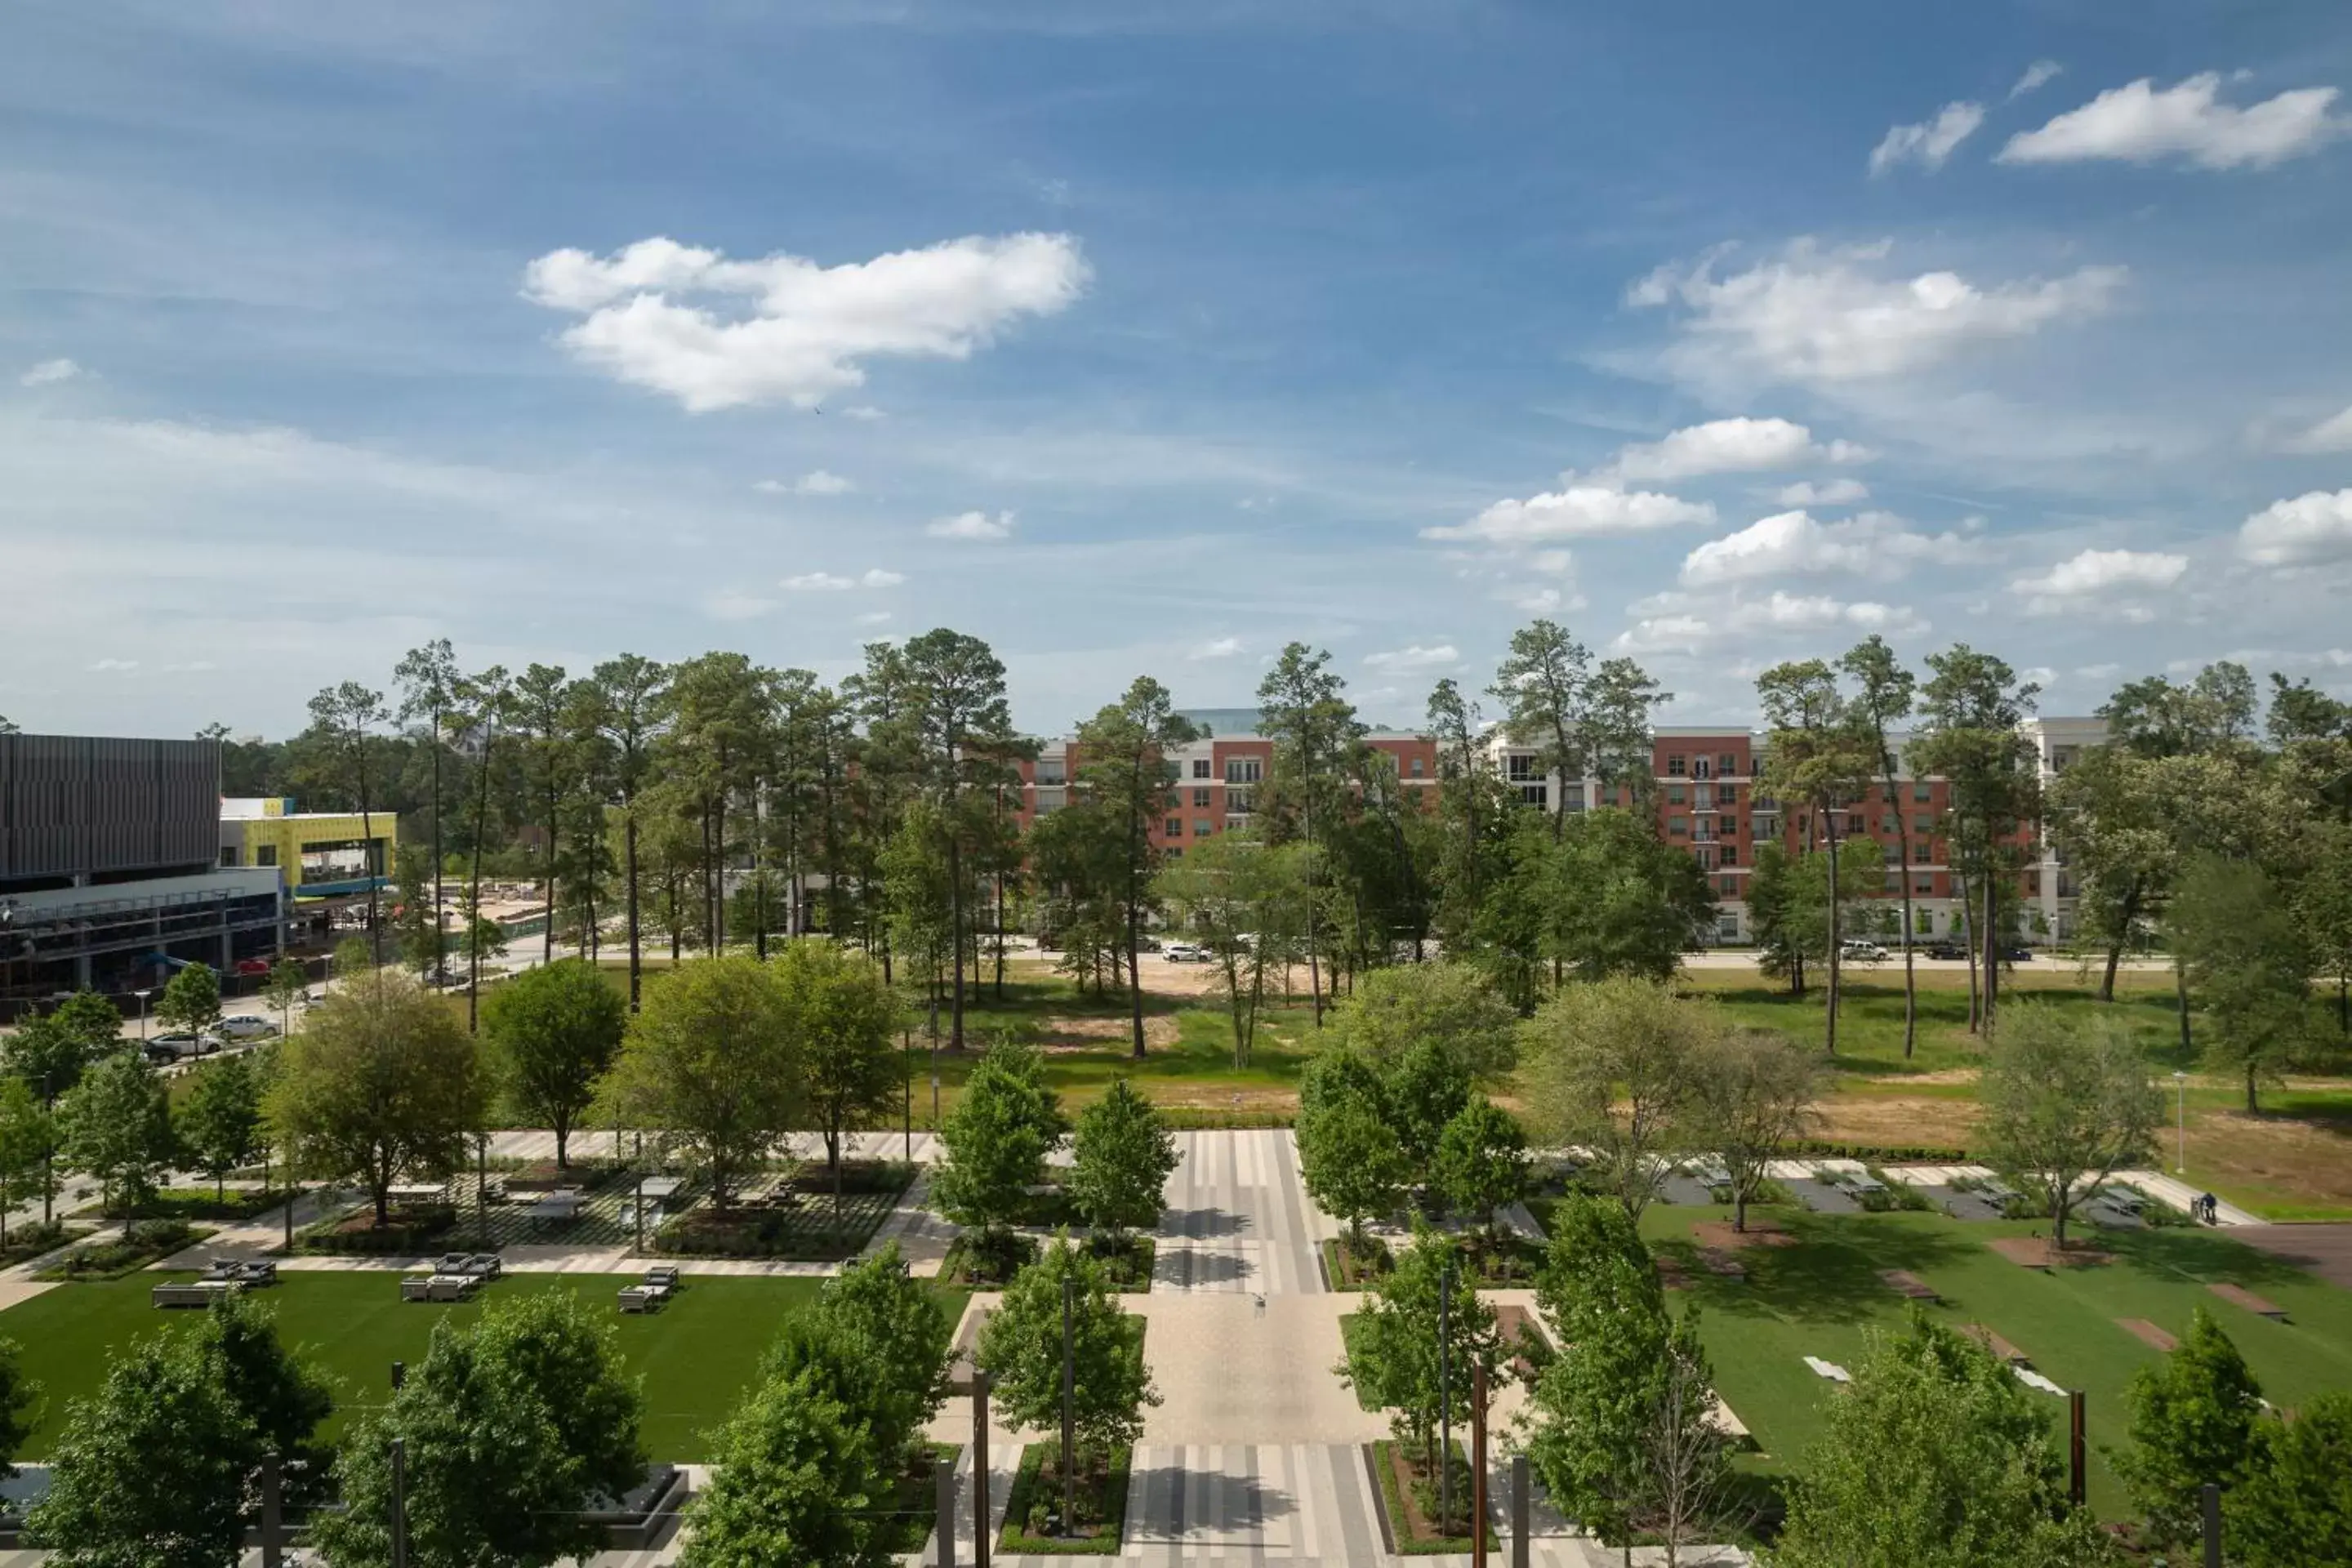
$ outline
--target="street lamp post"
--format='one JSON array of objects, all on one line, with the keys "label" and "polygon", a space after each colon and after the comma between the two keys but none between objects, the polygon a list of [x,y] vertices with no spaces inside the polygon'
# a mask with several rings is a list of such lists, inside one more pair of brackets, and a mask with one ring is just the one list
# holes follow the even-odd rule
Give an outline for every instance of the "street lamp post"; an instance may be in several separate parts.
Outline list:
[{"label": "street lamp post", "polygon": [[2173,1075],[2177,1089],[2179,1103],[2176,1174],[2185,1174],[2185,1093],[2188,1076],[2184,1070],[2176,1070]]},{"label": "street lamp post", "polygon": [[147,999],[152,993],[151,988],[135,990],[133,994],[138,998],[140,1005],[141,1039],[143,1047],[147,1039]]}]

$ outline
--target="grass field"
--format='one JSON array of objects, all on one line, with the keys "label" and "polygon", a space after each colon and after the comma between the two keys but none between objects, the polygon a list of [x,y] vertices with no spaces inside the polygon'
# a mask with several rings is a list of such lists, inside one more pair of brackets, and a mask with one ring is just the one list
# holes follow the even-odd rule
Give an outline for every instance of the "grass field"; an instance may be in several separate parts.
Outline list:
[{"label": "grass field", "polygon": [[[629,1370],[643,1378],[646,1445],[655,1460],[688,1463],[707,1458],[706,1436],[732,1412],[784,1318],[814,1300],[820,1280],[698,1276],[658,1314],[621,1315],[614,1295],[627,1279],[595,1276],[515,1275],[493,1283],[478,1299],[556,1289],[575,1290],[598,1313],[612,1316]],[[386,1396],[391,1362],[421,1363],[435,1322],[479,1311],[479,1305],[403,1303],[393,1272],[303,1272],[285,1274],[281,1284],[261,1294],[277,1308],[280,1338],[335,1381],[340,1413],[378,1403]],[[69,1399],[93,1392],[116,1351],[148,1333],[186,1331],[196,1313],[159,1311],[149,1304],[149,1289],[157,1280],[189,1277],[144,1272],[114,1282],[62,1286],[0,1313],[0,1333],[21,1345],[24,1367],[46,1385],[42,1420],[21,1458],[41,1459],[54,1441]],[[961,1313],[965,1293],[944,1289],[939,1295],[951,1320]]]},{"label": "grass field", "polygon": [[[2087,1393],[2092,1502],[2109,1518],[2122,1510],[2122,1491],[2100,1448],[2125,1441],[2125,1393],[2133,1372],[2161,1358],[2116,1321],[2144,1318],[2179,1338],[2197,1306],[2207,1307],[2236,1342],[2273,1403],[2287,1409],[2323,1388],[2352,1388],[2352,1296],[2208,1230],[2091,1232],[2114,1257],[2108,1264],[2042,1273],[2010,1262],[1983,1245],[1992,1237],[2030,1234],[2032,1223],[1964,1223],[1923,1214],[1829,1215],[1773,1210],[1800,1245],[1743,1249],[1749,1278],[1733,1282],[1690,1265],[1691,1286],[1669,1298],[1702,1309],[1702,1330],[1724,1398],[1748,1426],[1762,1451],[1748,1462],[1766,1472],[1788,1469],[1821,1428],[1821,1408],[1835,1386],[1813,1374],[1801,1358],[1810,1353],[1851,1368],[1862,1353],[1866,1331],[1900,1329],[1910,1305],[1879,1280],[1879,1269],[1906,1268],[1927,1279],[1944,1298],[1927,1310],[1951,1326],[1980,1321],[2020,1348],[2046,1377]],[[1644,1215],[1643,1231],[1663,1251],[1687,1247],[1694,1220],[1727,1218],[1728,1211],[1654,1205]],[[2277,1323],[2221,1300],[2205,1287],[2211,1282],[2237,1282],[2288,1310],[2289,1321]],[[2063,1402],[2046,1397],[2053,1419],[2063,1423]]]}]

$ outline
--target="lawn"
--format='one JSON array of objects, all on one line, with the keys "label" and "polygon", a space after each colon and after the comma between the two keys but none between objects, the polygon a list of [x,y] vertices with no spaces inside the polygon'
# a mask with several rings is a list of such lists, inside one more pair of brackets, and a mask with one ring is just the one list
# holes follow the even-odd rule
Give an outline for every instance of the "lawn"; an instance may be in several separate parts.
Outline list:
[{"label": "lawn", "polygon": [[[821,1280],[691,1276],[686,1289],[658,1314],[621,1315],[614,1304],[622,1278],[533,1274],[510,1276],[488,1286],[481,1298],[553,1289],[575,1289],[597,1312],[610,1315],[630,1370],[644,1379],[646,1443],[652,1458],[692,1463],[708,1458],[706,1436],[732,1412],[784,1318],[814,1300]],[[479,1306],[402,1303],[393,1272],[304,1272],[285,1274],[282,1284],[261,1294],[278,1309],[280,1337],[334,1380],[343,1410],[383,1399],[393,1361],[421,1362],[433,1327],[446,1316],[470,1317]],[[26,1368],[47,1386],[44,1415],[22,1458],[45,1457],[62,1421],[66,1401],[96,1389],[110,1353],[149,1331],[183,1331],[197,1319],[194,1312],[161,1312],[149,1305],[149,1288],[160,1279],[189,1277],[144,1272],[114,1282],[62,1286],[0,1313],[0,1335],[18,1342]],[[939,1296],[952,1322],[961,1312],[964,1292],[942,1290]]]},{"label": "lawn", "polygon": [[[1689,1266],[1690,1286],[1669,1299],[1702,1307],[1702,1330],[1724,1398],[1748,1426],[1762,1451],[1749,1462],[1767,1472],[1787,1470],[1821,1429],[1821,1408],[1834,1388],[1805,1367],[1806,1353],[1851,1367],[1861,1356],[1865,1331],[1899,1329],[1910,1305],[1879,1281],[1880,1269],[1907,1268],[1937,1289],[1945,1300],[1927,1310],[1942,1322],[1986,1324],[2027,1354],[2036,1369],[2063,1386],[2086,1391],[2092,1503],[2110,1518],[2122,1511],[2122,1491],[2100,1448],[2125,1441],[2126,1388],[2134,1371],[2160,1358],[2116,1320],[2142,1318],[2179,1337],[2198,1305],[2210,1310],[2238,1345],[2273,1403],[2289,1409],[2323,1388],[2352,1388],[2352,1296],[2208,1230],[2090,1232],[2114,1257],[2107,1265],[2044,1273],[2022,1268],[1989,1250],[1985,1240],[2035,1231],[2032,1222],[1969,1224],[1925,1214],[1831,1215],[1772,1210],[1801,1245],[1743,1249],[1749,1278],[1732,1282]],[[1654,1245],[1687,1245],[1693,1220],[1728,1217],[1725,1210],[1653,1205],[1642,1226]],[[2222,1301],[2205,1288],[2211,1281],[2239,1283],[2288,1310],[2288,1323],[2273,1322]],[[2063,1401],[2045,1398],[2053,1421],[2063,1421]]]}]

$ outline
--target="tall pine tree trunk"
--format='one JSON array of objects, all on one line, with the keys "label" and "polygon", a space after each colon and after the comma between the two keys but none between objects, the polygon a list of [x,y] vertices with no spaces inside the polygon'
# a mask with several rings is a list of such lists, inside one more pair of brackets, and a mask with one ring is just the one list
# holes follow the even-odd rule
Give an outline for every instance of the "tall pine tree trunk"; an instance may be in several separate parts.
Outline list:
[{"label": "tall pine tree trunk", "polygon": [[1838,1020],[1841,992],[1841,922],[1842,886],[1839,870],[1840,837],[1834,819],[1825,811],[1829,883],[1828,904],[1828,970],[1826,1008],[1826,1051],[1832,1058],[1836,1055]]},{"label": "tall pine tree trunk", "polygon": [[628,956],[629,1005],[632,1013],[639,1010],[641,981],[640,901],[637,833],[638,829],[634,793],[625,802],[625,870]]}]

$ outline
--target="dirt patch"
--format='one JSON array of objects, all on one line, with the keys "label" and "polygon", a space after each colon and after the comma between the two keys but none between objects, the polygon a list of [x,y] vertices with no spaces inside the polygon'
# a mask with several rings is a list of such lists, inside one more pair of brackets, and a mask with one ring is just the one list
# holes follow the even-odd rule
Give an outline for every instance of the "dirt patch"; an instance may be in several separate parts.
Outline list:
[{"label": "dirt patch", "polygon": [[2117,1326],[2159,1352],[2169,1352],[2177,1348],[2178,1341],[2162,1328],[2145,1319],[2119,1319],[2116,1320]]},{"label": "dirt patch", "polygon": [[1767,1216],[1750,1215],[1746,1232],[1736,1231],[1728,1221],[1694,1221],[1690,1232],[1703,1249],[1729,1250],[1757,1247],[1778,1247],[1797,1245],[1797,1238],[1785,1231],[1778,1221]]},{"label": "dirt patch", "polygon": [[2341,1124],[2322,1121],[2247,1115],[2242,1110],[2208,1110],[2193,1114],[2187,1137],[2190,1168],[2220,1191],[2241,1187],[2268,1190],[2299,1202],[2352,1206],[2352,1140]]},{"label": "dirt patch", "polygon": [[1859,1096],[1832,1098],[1822,1108],[1822,1120],[1813,1136],[1819,1140],[1865,1147],[1966,1147],[1974,1130],[1979,1108],[1972,1102],[1947,1098]]},{"label": "dirt patch", "polygon": [[2030,1365],[2030,1360],[2021,1349],[1982,1323],[1970,1323],[1961,1326],[1960,1333],[1982,1345],[1995,1359],[2012,1366]]},{"label": "dirt patch", "polygon": [[1989,1239],[1986,1245],[1998,1254],[2023,1267],[2046,1269],[2061,1267],[2085,1267],[2102,1265],[2111,1260],[2111,1255],[2084,1247],[2071,1245],[2061,1250],[2047,1237],[2030,1237]]},{"label": "dirt patch", "polygon": [[[1050,1016],[1037,1025],[1036,1041],[1045,1051],[1099,1051],[1106,1043],[1130,1043],[1133,1026],[1129,1017]],[[1144,1018],[1144,1034],[1147,1050],[1172,1046],[1181,1038],[1181,1025],[1175,1016],[1157,1014]]]}]

